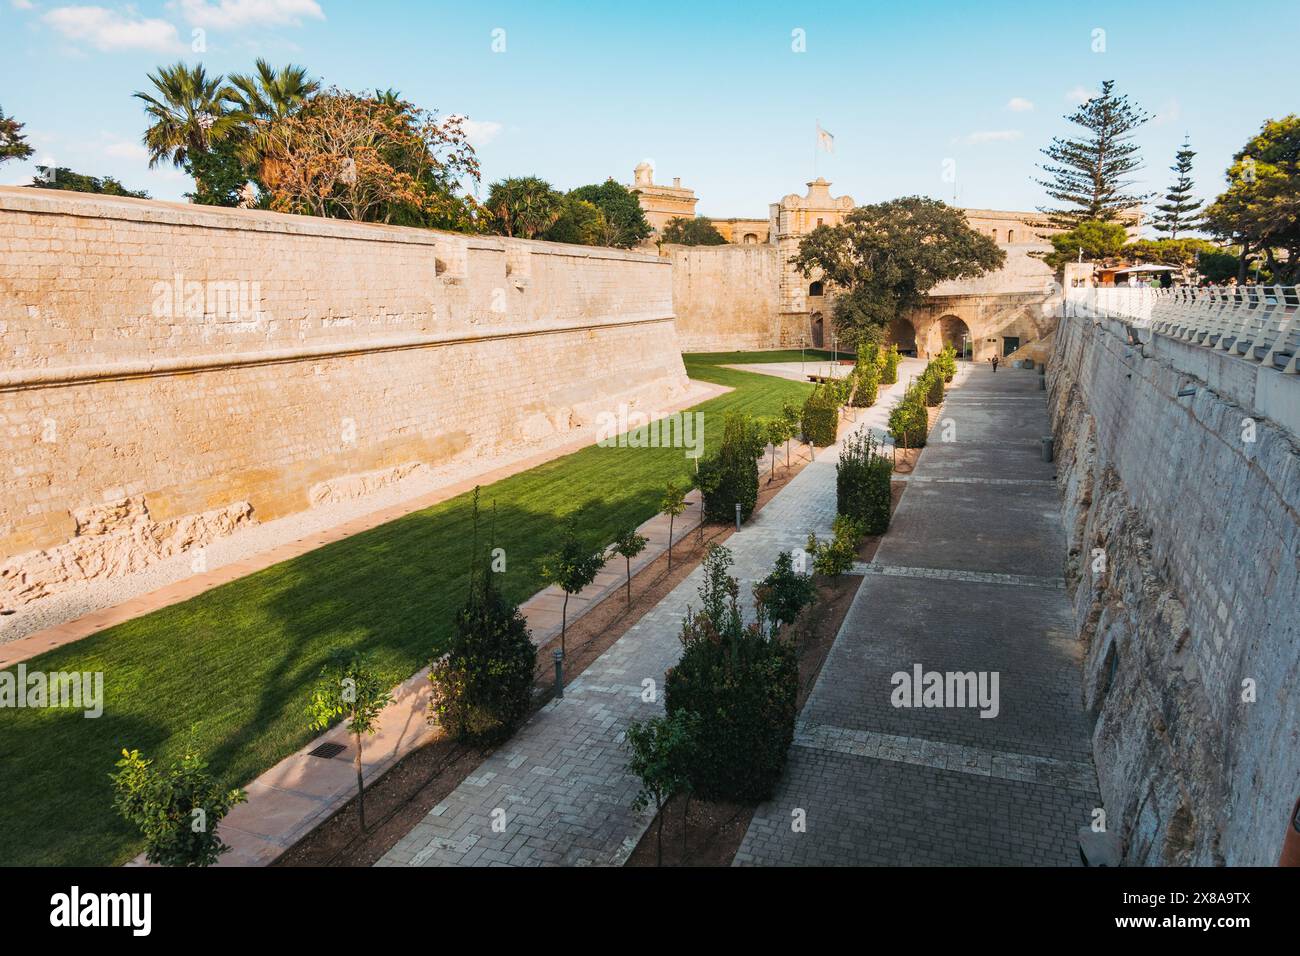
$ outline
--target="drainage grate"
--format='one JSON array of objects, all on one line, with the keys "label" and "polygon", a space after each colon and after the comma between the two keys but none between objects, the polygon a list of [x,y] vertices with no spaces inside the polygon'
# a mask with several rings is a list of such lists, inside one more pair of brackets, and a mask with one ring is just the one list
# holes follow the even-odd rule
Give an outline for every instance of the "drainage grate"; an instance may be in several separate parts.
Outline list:
[{"label": "drainage grate", "polygon": [[307,755],[327,759],[334,758],[345,750],[345,746],[338,743],[328,742],[320,745]]}]

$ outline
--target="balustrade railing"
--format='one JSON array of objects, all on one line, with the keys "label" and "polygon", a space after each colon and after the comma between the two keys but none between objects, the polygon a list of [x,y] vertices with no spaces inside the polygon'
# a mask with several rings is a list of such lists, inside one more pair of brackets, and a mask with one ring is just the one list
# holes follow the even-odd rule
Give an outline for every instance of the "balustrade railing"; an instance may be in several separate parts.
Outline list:
[{"label": "balustrade railing", "polygon": [[1065,305],[1068,314],[1116,317],[1141,328],[1220,351],[1224,351],[1288,374],[1297,374],[1297,355],[1300,351],[1300,297],[1295,286],[1257,286],[1211,287],[1173,286],[1165,289],[1144,287],[1077,287],[1065,289]]}]

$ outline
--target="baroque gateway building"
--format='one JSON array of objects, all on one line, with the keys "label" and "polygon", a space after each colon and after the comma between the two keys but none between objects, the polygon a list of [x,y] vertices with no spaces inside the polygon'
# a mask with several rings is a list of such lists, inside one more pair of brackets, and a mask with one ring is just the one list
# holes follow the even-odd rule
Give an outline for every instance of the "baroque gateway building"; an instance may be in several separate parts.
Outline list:
[{"label": "baroque gateway building", "polygon": [[[856,206],[852,196],[832,196],[830,183],[820,177],[808,183],[806,195],[790,194],[769,205],[767,219],[713,219],[727,245],[687,246],[664,244],[658,240],[671,218],[695,216],[696,195],[676,178],[672,187],[655,185],[652,166],[644,162],[635,169],[633,185],[654,231],[646,245],[673,261],[673,300],[678,335],[684,351],[701,351],[795,347],[833,348],[840,343],[832,321],[832,291],[815,277],[806,278],[790,263],[803,237],[820,225],[837,225]],[[1035,212],[964,209],[971,227],[990,236],[1008,254],[1004,268],[979,278],[939,284],[928,296],[925,304],[891,324],[887,338],[904,352],[926,358],[950,344],[979,361],[993,356],[1046,358],[1059,294],[1051,269],[1031,254],[1050,250]]]}]

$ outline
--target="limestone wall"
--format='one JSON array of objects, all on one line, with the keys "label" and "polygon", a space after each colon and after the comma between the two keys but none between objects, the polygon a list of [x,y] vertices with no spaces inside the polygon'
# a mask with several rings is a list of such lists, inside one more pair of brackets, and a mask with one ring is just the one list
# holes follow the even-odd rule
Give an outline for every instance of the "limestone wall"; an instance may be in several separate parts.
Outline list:
[{"label": "limestone wall", "polygon": [[0,188],[0,486],[0,605],[37,598],[55,581],[129,571],[252,519],[262,521],[375,488],[412,470],[539,450],[623,401],[649,409],[687,387],[672,319],[672,265],[657,257],[611,250],[30,189]]},{"label": "limestone wall", "polygon": [[1070,550],[1067,571],[1080,638],[1086,644],[1084,700],[1096,718],[1093,747],[1109,824],[1123,839],[1126,860],[1136,864],[1274,864],[1300,780],[1300,446],[1296,433],[1263,416],[1252,396],[1300,389],[1300,381],[1225,354],[1144,332],[1135,343],[1128,328],[1112,319],[1062,318],[1049,370],[1052,409]]},{"label": "limestone wall", "polygon": [[777,307],[781,273],[776,246],[769,245],[719,245],[715,246],[667,246],[673,273],[673,301],[678,336],[684,351],[717,351],[776,348],[781,344],[781,317]]}]

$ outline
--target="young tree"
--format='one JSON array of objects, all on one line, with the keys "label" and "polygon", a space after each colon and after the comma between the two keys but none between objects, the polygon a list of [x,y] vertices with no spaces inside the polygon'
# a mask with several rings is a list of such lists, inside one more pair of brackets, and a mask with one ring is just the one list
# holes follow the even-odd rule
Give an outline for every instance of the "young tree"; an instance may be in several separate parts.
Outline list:
[{"label": "young tree", "polygon": [[627,604],[631,606],[631,584],[630,561],[644,550],[648,542],[647,538],[639,534],[635,528],[626,528],[618,534],[611,548],[611,552],[625,558],[627,579],[626,588]]},{"label": "young tree", "polygon": [[603,232],[599,244],[616,247],[630,248],[650,235],[651,229],[636,194],[610,178],[603,183],[578,187],[568,194],[570,198],[592,203],[601,210],[604,218]]},{"label": "young tree", "polygon": [[801,240],[798,253],[791,261],[806,278],[817,274],[840,291],[835,308],[835,322],[845,346],[855,346],[860,339],[878,340],[881,330],[895,317],[918,303],[940,281],[978,276],[1004,265],[1005,253],[992,239],[970,228],[963,212],[934,199],[913,196],[856,208],[838,225],[817,227]]},{"label": "young tree", "polygon": [[761,617],[770,623],[770,636],[775,638],[780,627],[791,625],[801,610],[813,602],[815,595],[815,587],[811,575],[795,572],[791,551],[780,551],[773,569],[766,578],[754,585],[753,590],[756,604],[764,610]]},{"label": "young tree", "polygon": [[432,664],[429,677],[434,691],[429,716],[453,739],[487,747],[507,739],[529,711],[537,653],[526,620],[515,603],[505,597],[496,583],[499,567],[494,568],[495,541],[493,528],[486,553],[479,550],[479,488],[474,488],[467,599],[457,612],[446,652]]},{"label": "young tree", "polygon": [[1174,165],[1170,168],[1176,175],[1175,181],[1164,197],[1167,202],[1154,206],[1158,213],[1154,218],[1152,224],[1157,231],[1169,234],[1170,239],[1176,240],[1180,231],[1187,232],[1198,229],[1203,224],[1200,212],[1202,201],[1193,199],[1192,192],[1194,184],[1191,174],[1193,157],[1197,154],[1190,148],[1189,141],[1186,137],[1183,144],[1176,153]]},{"label": "young tree", "polygon": [[699,216],[693,218],[677,217],[668,221],[662,234],[662,242],[670,244],[678,244],[691,246],[700,245],[718,245],[727,244],[727,240],[716,228],[709,217]]},{"label": "young tree", "polygon": [[1040,208],[1051,226],[1070,228],[1088,220],[1113,221],[1148,199],[1150,194],[1131,194],[1126,191],[1133,185],[1132,174],[1141,168],[1138,145],[1132,141],[1135,131],[1150,119],[1149,114],[1129,103],[1127,96],[1114,94],[1114,81],[1105,81],[1099,94],[1091,98],[1065,119],[1083,129],[1077,137],[1057,137],[1042,151],[1051,162],[1039,165],[1048,178],[1035,180],[1059,206]]},{"label": "young tree", "polygon": [[530,176],[503,179],[491,184],[484,208],[490,216],[489,230],[501,235],[529,239],[535,238],[553,226],[559,218],[564,207],[564,197],[542,179]]},{"label": "young tree", "polygon": [[347,721],[347,729],[355,736],[355,755],[354,762],[357,782],[359,819],[362,830],[366,829],[364,810],[364,785],[362,769],[362,736],[376,733],[378,716],[391,699],[390,689],[393,681],[377,672],[368,659],[356,651],[336,648],[323,668],[307,709],[310,728],[323,731],[335,718],[342,717]]},{"label": "young tree", "polygon": [[565,522],[561,545],[559,550],[544,558],[541,567],[541,574],[547,584],[560,587],[565,595],[562,608],[561,655],[566,655],[567,607],[569,597],[579,592],[592,582],[606,561],[603,549],[593,547],[582,540],[578,534],[576,517],[572,515]]},{"label": "young tree", "polygon": [[668,568],[671,572],[673,539],[673,525],[676,517],[681,515],[686,509],[686,490],[674,480],[670,479],[667,483],[659,508],[660,513],[668,515],[670,519],[668,543]]},{"label": "young tree", "polygon": [[13,117],[7,116],[0,109],[0,164],[13,159],[26,159],[34,152],[22,131],[25,124],[16,121]]},{"label": "young tree", "polygon": [[139,827],[145,838],[146,858],[150,863],[166,866],[205,867],[215,863],[228,848],[218,836],[218,824],[234,806],[246,800],[245,791],[221,787],[207,772],[207,766],[193,745],[188,744],[177,762],[164,775],[136,750],[124,750],[116,765],[118,772],[110,775],[114,789],[114,806],[125,819]]},{"label": "young tree", "polygon": [[782,403],[781,416],[787,424],[786,432],[787,436],[785,441],[786,449],[787,468],[790,468],[790,442],[799,435],[802,417],[802,410],[800,406],[791,401],[787,400]]},{"label": "young tree", "polygon": [[772,457],[768,485],[774,481],[777,449],[791,437],[792,431],[791,426],[784,417],[778,416],[764,420],[762,424],[765,441],[772,446]]},{"label": "young tree", "polygon": [[65,167],[54,168],[52,176],[34,178],[30,186],[38,188],[74,191],[132,198],[149,198],[147,191],[139,191],[127,189],[116,179],[110,176],[95,177],[78,173]]},{"label": "young tree", "polygon": [[[626,730],[626,745],[630,753],[628,769],[641,780],[641,787],[634,801],[634,808],[639,812],[652,804],[656,807],[657,825],[657,866],[663,865],[663,806],[673,795],[690,789],[689,768],[700,722],[696,714],[682,710],[670,716],[655,717],[645,721],[631,721]],[[683,816],[684,839],[686,822],[684,809]]]},{"label": "young tree", "polygon": [[1227,172],[1228,188],[1207,208],[1205,216],[1208,228],[1217,235],[1242,247],[1238,265],[1238,282],[1245,282],[1252,256],[1262,254],[1276,283],[1292,284],[1300,280],[1300,116],[1292,114],[1277,120],[1268,120],[1235,156]]}]

